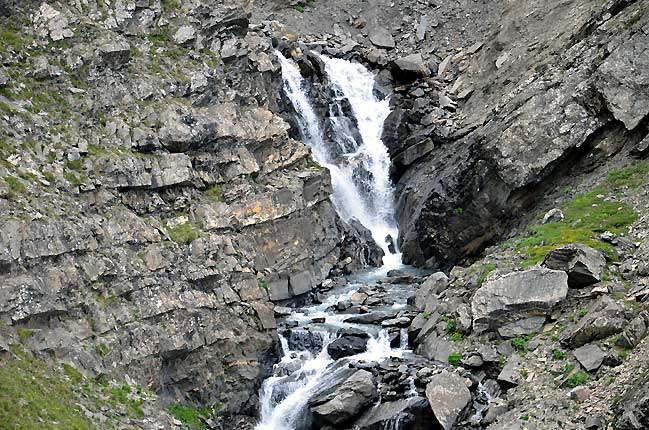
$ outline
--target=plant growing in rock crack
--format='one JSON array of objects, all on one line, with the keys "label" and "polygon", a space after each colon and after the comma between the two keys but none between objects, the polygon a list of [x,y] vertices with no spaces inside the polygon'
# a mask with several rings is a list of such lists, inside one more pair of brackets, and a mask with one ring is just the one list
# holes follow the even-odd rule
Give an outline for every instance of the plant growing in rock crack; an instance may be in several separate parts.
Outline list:
[{"label": "plant growing in rock crack", "polygon": [[170,414],[176,419],[182,423],[182,428],[186,430],[207,430],[207,426],[203,423],[202,419],[211,419],[215,414],[215,410],[210,407],[206,407],[198,408],[190,406],[178,404],[172,404],[167,409]]},{"label": "plant growing in rock crack", "polygon": [[260,278],[258,282],[260,288],[267,291],[269,287],[268,284],[267,280],[264,278]]},{"label": "plant growing in rock crack", "polygon": [[457,342],[464,340],[464,335],[457,330],[457,324],[455,320],[445,315],[442,319],[446,322],[445,333],[452,341]]},{"label": "plant growing in rock crack", "polygon": [[527,334],[529,335],[524,335],[518,336],[514,338],[511,340],[511,344],[514,349],[519,352],[525,352],[526,350],[527,343],[534,337],[534,334]]},{"label": "plant growing in rock crack", "polygon": [[461,362],[462,357],[462,353],[450,353],[448,357],[448,361],[449,365],[454,366],[459,366]]},{"label": "plant growing in rock crack", "polygon": [[557,360],[561,360],[565,359],[565,353],[562,351],[558,349],[554,349],[552,352],[552,355],[553,359]]}]

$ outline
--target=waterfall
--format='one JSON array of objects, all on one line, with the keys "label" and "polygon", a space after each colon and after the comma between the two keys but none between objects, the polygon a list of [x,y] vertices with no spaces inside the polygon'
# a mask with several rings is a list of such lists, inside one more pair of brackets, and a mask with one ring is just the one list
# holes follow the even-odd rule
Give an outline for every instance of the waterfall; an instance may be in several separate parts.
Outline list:
[{"label": "waterfall", "polygon": [[[361,65],[339,59],[320,57],[325,65],[325,71],[331,82],[333,95],[330,106],[330,115],[335,137],[335,146],[327,146],[320,121],[307,95],[305,82],[296,66],[277,51],[281,65],[285,91],[297,113],[297,121],[305,142],[309,145],[316,161],[329,170],[332,180],[333,191],[332,200],[339,216],[346,221],[355,219],[371,232],[373,239],[384,252],[383,264],[387,270],[401,266],[401,255],[396,248],[398,233],[394,215],[394,189],[389,177],[390,161],[388,151],[381,139],[383,124],[390,112],[389,100],[379,100],[374,93],[374,75]],[[352,119],[344,112],[343,103],[350,104]]]}]

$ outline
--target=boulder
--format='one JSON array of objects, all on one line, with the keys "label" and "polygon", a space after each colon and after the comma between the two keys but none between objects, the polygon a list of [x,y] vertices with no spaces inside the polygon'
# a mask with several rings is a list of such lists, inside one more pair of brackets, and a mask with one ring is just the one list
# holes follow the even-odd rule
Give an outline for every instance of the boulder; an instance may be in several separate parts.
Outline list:
[{"label": "boulder", "polygon": [[268,282],[268,290],[271,301],[280,301],[288,299],[291,297],[289,290],[288,277],[284,276],[279,276],[272,279]]},{"label": "boulder", "polygon": [[442,272],[438,272],[429,276],[421,285],[417,290],[415,294],[410,301],[415,308],[420,311],[432,312],[437,304],[437,295],[447,288],[449,284],[449,278]]},{"label": "boulder", "polygon": [[639,315],[632,320],[624,330],[622,334],[617,337],[616,345],[626,349],[632,349],[640,343],[647,333],[649,329],[649,312],[643,310]]},{"label": "boulder", "polygon": [[591,305],[587,314],[581,319],[576,327],[566,335],[562,341],[573,348],[577,348],[592,341],[606,338],[610,336],[621,332],[624,328],[626,324],[625,311],[624,307],[607,296],[602,296],[596,302]]},{"label": "boulder", "polygon": [[507,385],[513,386],[519,384],[523,379],[520,373],[522,366],[522,362],[518,354],[512,354],[509,358],[506,364],[498,376],[498,381]]},{"label": "boulder", "polygon": [[568,286],[575,288],[584,287],[599,282],[601,278],[606,262],[603,254],[599,251],[593,248],[579,244],[570,244],[554,250],[547,254],[543,263],[544,266],[551,269],[565,271],[568,275]]},{"label": "boulder", "polygon": [[438,361],[447,364],[449,355],[457,351],[457,346],[437,335],[437,333],[433,332],[425,336],[420,341],[418,338],[418,344],[415,352],[431,360]]},{"label": "boulder", "polygon": [[431,411],[427,400],[422,397],[417,396],[390,402],[382,402],[365,413],[354,423],[353,428],[359,430],[382,430],[390,427],[395,422],[399,423],[399,429],[404,429],[417,428],[415,423],[426,423],[432,421]]},{"label": "boulder", "polygon": [[434,416],[443,430],[451,430],[460,417],[471,400],[471,393],[465,384],[464,379],[455,373],[447,371],[443,372],[433,376],[426,387],[426,396]]},{"label": "boulder", "polygon": [[344,321],[348,323],[359,324],[378,324],[386,320],[395,318],[398,312],[394,311],[379,311],[350,317]]},{"label": "boulder", "polygon": [[396,47],[395,42],[392,36],[388,30],[383,27],[372,30],[369,35],[369,38],[372,44],[379,48],[392,49]]},{"label": "boulder", "polygon": [[573,351],[573,353],[578,362],[584,367],[584,369],[590,372],[598,369],[601,365],[603,361],[607,354],[607,352],[595,344],[588,344],[580,347]]},{"label": "boulder", "polygon": [[340,426],[354,418],[366,407],[373,403],[377,396],[377,390],[371,373],[365,370],[358,370],[343,382],[324,393],[320,393],[309,402],[311,411],[313,415],[315,422],[322,425]]},{"label": "boulder", "polygon": [[554,208],[550,210],[544,215],[542,222],[542,224],[546,224],[552,222],[558,222],[563,221],[565,217],[563,213],[560,209],[556,208]]},{"label": "boulder", "polygon": [[516,320],[537,316],[547,315],[554,306],[566,298],[568,290],[567,276],[565,272],[540,268],[512,273],[486,281],[483,286],[477,290],[472,299],[473,329],[477,332],[496,329]]},{"label": "boulder", "polygon": [[420,53],[415,53],[398,59],[394,61],[392,71],[393,75],[398,81],[411,82],[420,77],[425,77],[430,75],[430,72],[423,59]]},{"label": "boulder", "polygon": [[341,358],[358,354],[364,352],[367,348],[367,343],[368,341],[367,336],[363,337],[364,336],[347,335],[339,338],[330,343],[327,347],[327,351],[332,359],[337,360]]},{"label": "boulder", "polygon": [[500,336],[505,339],[510,339],[519,336],[539,332],[542,328],[545,322],[546,318],[545,316],[534,316],[532,317],[519,320],[506,324],[497,330]]},{"label": "boulder", "polygon": [[99,52],[103,65],[113,68],[118,68],[128,63],[130,59],[131,49],[129,42],[123,38],[111,40],[103,42],[99,45]]}]

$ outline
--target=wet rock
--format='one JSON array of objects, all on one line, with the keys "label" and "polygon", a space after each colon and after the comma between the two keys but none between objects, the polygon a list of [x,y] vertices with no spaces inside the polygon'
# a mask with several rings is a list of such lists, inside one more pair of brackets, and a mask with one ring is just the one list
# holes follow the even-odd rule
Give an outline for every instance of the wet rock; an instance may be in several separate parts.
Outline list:
[{"label": "wet rock", "polygon": [[367,348],[368,339],[366,337],[347,335],[339,338],[330,343],[327,347],[327,351],[332,358],[336,360],[341,358],[358,354],[364,352]]},{"label": "wet rock", "polygon": [[360,430],[380,430],[386,428],[397,421],[402,429],[409,428],[414,428],[419,423],[423,423],[430,422],[433,418],[431,414],[430,406],[425,398],[419,396],[388,402],[382,402],[369,410],[364,414],[354,423],[353,428]]},{"label": "wet rock", "polygon": [[555,305],[565,299],[568,291],[567,276],[565,272],[546,269],[534,269],[520,272],[515,272],[489,280],[475,293],[472,299],[473,329],[478,332],[495,329],[503,326],[512,321],[535,315],[547,315]]},{"label": "wet rock", "polygon": [[554,250],[549,253],[545,258],[543,265],[551,269],[564,271],[568,273],[568,283],[570,287],[575,288],[584,287],[599,282],[606,264],[606,260],[601,252],[585,245],[577,244],[570,244]]},{"label": "wet rock", "polygon": [[353,316],[344,320],[348,323],[359,324],[379,324],[386,320],[395,318],[398,312],[394,311],[376,311],[378,312],[373,312],[356,316]]},{"label": "wet rock", "polygon": [[626,324],[625,311],[624,307],[607,296],[602,296],[590,306],[588,312],[579,322],[576,328],[567,334],[563,341],[572,347],[577,348],[595,340],[603,339],[615,334],[620,333],[624,328]]},{"label": "wet rock", "polygon": [[464,382],[463,378],[453,372],[443,371],[444,372],[432,376],[426,388],[426,397],[437,421],[443,430],[450,430],[460,418],[465,409],[471,400],[471,394]]},{"label": "wet rock", "polygon": [[371,373],[365,370],[358,370],[343,382],[339,385],[335,386],[331,391],[325,393],[321,393],[309,401],[311,411],[316,422],[322,425],[328,425],[339,426],[350,421],[358,415],[362,410],[373,402],[377,395],[376,387]]},{"label": "wet rock", "polygon": [[607,354],[602,348],[595,344],[588,344],[580,347],[573,351],[573,353],[578,362],[584,367],[584,369],[590,372],[596,370],[601,366],[603,361]]},{"label": "wet rock", "polygon": [[379,48],[392,49],[396,47],[393,37],[387,29],[383,27],[379,27],[371,31],[369,37],[370,40],[373,45]]}]

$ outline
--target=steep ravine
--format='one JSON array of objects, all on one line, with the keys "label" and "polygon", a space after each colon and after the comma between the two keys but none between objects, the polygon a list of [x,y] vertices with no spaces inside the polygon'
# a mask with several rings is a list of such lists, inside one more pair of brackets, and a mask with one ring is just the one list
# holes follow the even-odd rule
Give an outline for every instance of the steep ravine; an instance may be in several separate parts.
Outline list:
[{"label": "steep ravine", "polygon": [[[649,271],[649,136],[649,4],[644,0],[513,2],[486,0],[441,3],[382,0],[284,1],[138,0],[0,1],[0,428],[23,429],[327,429],[465,429],[646,428],[649,393],[641,377],[646,371]],[[382,105],[363,110],[388,117],[372,126],[389,152],[368,154],[346,144],[363,141],[358,112],[334,87],[326,58],[366,67],[376,80],[372,93]],[[368,210],[352,211],[362,221],[389,207],[389,216],[357,222],[344,213],[329,163],[363,192],[376,185],[376,173],[357,168],[364,156],[391,163],[390,184]],[[320,125],[329,158],[320,158],[298,122],[300,113],[285,90],[277,50],[298,67]],[[307,398],[281,403],[316,371],[329,376]],[[410,266],[394,272],[366,270],[400,253]],[[280,409],[298,404],[300,420],[288,423]]]}]

